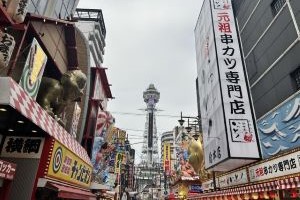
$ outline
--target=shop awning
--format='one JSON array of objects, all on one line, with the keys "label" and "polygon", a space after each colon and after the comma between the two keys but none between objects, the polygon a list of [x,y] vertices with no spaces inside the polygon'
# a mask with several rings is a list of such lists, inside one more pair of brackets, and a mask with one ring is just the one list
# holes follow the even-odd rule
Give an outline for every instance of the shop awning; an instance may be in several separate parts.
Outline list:
[{"label": "shop awning", "polygon": [[12,79],[9,77],[0,77],[0,84],[2,88],[0,91],[0,106],[8,106],[13,108],[26,118],[45,132],[54,138],[63,145],[70,150],[88,164],[92,166],[90,159],[86,151],[75,138],[74,138],[55,120],[34,100],[23,90],[23,88]]},{"label": "shop awning", "polygon": [[74,199],[91,200],[96,200],[96,198],[95,194],[91,193],[90,191],[84,190],[77,188],[76,188],[69,186],[63,185],[56,183],[48,183],[48,187],[49,186],[54,189],[58,192],[58,196],[59,198]]}]

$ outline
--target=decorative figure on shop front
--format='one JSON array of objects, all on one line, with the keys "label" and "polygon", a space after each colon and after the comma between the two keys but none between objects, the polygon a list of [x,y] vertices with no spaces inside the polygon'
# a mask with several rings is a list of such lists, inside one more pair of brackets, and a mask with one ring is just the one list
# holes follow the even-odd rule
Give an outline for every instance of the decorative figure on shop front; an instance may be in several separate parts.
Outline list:
[{"label": "decorative figure on shop front", "polygon": [[192,177],[196,175],[196,173],[194,169],[191,164],[183,159],[182,158],[180,162],[181,166],[181,175],[185,177]]},{"label": "decorative figure on shop front", "polygon": [[52,116],[60,123],[63,125],[63,121],[61,120],[63,112],[67,105],[73,102],[77,102],[81,100],[81,97],[86,84],[86,75],[80,70],[70,70],[63,74],[60,81],[52,78],[44,77],[42,79],[37,99],[37,102]]},{"label": "decorative figure on shop front", "polygon": [[188,161],[194,169],[197,175],[198,174],[202,180],[208,177],[208,171],[205,170],[204,155],[202,144],[201,141],[203,140],[197,140],[191,139],[188,149],[188,152],[189,156]]}]

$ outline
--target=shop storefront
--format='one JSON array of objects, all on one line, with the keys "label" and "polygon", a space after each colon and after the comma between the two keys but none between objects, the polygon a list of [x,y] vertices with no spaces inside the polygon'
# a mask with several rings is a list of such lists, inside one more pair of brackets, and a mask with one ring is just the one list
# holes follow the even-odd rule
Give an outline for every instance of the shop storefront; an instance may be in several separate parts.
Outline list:
[{"label": "shop storefront", "polygon": [[84,148],[55,120],[15,82],[10,77],[0,78],[0,85],[4,87],[0,92],[0,107],[2,138],[1,136],[3,146],[1,152],[1,160],[5,160],[16,164],[18,167],[13,181],[8,199],[20,199],[21,196],[24,199],[95,199],[95,195],[90,192],[90,186],[92,167],[91,162]]},{"label": "shop storefront", "polygon": [[281,199],[299,199],[300,197],[299,193],[300,185],[300,149],[298,148],[276,157],[259,162],[220,176],[216,178],[216,188],[214,187],[213,180],[206,181],[202,184],[204,193],[190,198],[188,199],[262,199],[270,199],[274,200]]},{"label": "shop storefront", "polygon": [[182,176],[181,178],[174,183],[172,187],[171,186],[172,191],[176,191],[174,194],[174,198],[179,199],[186,199],[190,198],[195,197],[203,192],[201,182],[199,178],[199,176],[190,177],[186,177]]},{"label": "shop storefront", "polygon": [[69,199],[95,199],[95,195],[91,193],[89,189],[91,180],[91,175],[92,169],[91,165],[87,164],[84,160],[71,151],[59,142],[55,140],[52,140],[50,151],[50,154],[45,154],[46,158],[48,156],[49,165],[45,165],[44,171],[41,167],[41,170],[45,175],[38,178],[37,189],[37,199],[48,199],[52,197],[58,198]]}]

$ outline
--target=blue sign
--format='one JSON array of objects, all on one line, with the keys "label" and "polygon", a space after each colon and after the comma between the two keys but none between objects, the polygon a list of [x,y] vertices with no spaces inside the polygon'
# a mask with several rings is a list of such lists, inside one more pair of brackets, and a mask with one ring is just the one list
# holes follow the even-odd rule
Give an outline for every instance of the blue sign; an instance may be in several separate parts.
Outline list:
[{"label": "blue sign", "polygon": [[190,192],[197,193],[202,193],[203,191],[202,187],[200,186],[202,185],[197,185],[199,184],[195,185],[191,185],[190,188]]},{"label": "blue sign", "polygon": [[300,146],[300,94],[299,94],[281,105],[276,109],[257,121],[258,132],[259,134],[259,138],[261,145],[261,149],[263,158],[267,158],[275,155],[282,151],[294,148]]}]

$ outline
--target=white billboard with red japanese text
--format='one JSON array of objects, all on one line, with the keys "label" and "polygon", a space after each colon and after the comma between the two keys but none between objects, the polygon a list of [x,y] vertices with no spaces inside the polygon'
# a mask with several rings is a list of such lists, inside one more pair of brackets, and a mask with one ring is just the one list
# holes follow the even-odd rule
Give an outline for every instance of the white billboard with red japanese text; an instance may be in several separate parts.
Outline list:
[{"label": "white billboard with red japanese text", "polygon": [[241,52],[239,40],[233,12],[231,0],[205,0],[200,13],[195,30],[196,46],[197,70],[198,76],[201,116],[205,157],[205,167],[220,171],[227,171],[255,161],[261,157],[259,147],[254,115],[246,72]]},{"label": "white billboard with red japanese text", "polygon": [[289,155],[282,156],[278,158],[270,160],[266,162],[255,165],[251,167],[249,167],[249,174],[250,182],[262,181],[264,180],[281,177],[282,176],[291,175],[300,172],[300,151],[296,151],[296,152],[288,154]]}]

